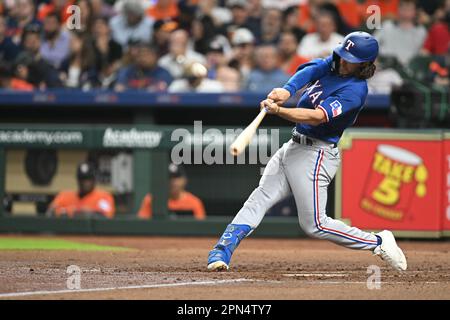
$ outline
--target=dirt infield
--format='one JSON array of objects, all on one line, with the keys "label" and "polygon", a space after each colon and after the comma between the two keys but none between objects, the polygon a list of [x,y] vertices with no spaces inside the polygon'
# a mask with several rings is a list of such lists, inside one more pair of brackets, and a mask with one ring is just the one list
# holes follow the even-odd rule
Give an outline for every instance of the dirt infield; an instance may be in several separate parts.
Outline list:
[{"label": "dirt infield", "polygon": [[[205,271],[207,253],[216,240],[211,238],[115,237],[57,237],[65,239],[103,245],[122,246],[137,249],[124,252],[40,251],[0,251],[0,299],[297,299],[450,299],[450,242],[399,242],[408,259],[408,271],[400,273],[391,270],[380,260],[367,252],[349,250],[324,241],[308,240],[246,239],[234,256],[230,273],[210,273]],[[78,265],[81,269],[81,291],[67,291],[66,281],[69,276],[66,272],[68,265]],[[367,268],[371,265],[381,266],[381,289],[367,289]]]}]

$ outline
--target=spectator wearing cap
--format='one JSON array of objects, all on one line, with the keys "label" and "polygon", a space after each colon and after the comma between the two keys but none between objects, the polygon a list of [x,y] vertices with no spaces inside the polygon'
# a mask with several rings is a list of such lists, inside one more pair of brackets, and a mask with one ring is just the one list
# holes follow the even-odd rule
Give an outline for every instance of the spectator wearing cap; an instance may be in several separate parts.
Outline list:
[{"label": "spectator wearing cap", "polygon": [[112,32],[112,36],[115,41],[124,47],[128,44],[129,39],[139,40],[145,42],[150,42],[152,37],[152,32],[153,20],[145,15],[144,9],[140,1],[134,0],[127,0],[123,5],[121,13],[113,17],[110,21],[110,25]]},{"label": "spectator wearing cap", "polygon": [[255,92],[270,92],[271,89],[285,83],[290,78],[279,66],[279,58],[277,48],[272,45],[264,45],[257,48],[255,53],[256,67],[249,75],[246,85],[247,90]]},{"label": "spectator wearing cap", "polygon": [[50,64],[57,69],[59,68],[63,60],[69,55],[70,49],[70,37],[69,33],[61,28],[61,23],[59,14],[54,12],[49,14],[44,18],[43,25],[43,37],[44,39],[40,48],[40,52],[44,60],[45,60]]},{"label": "spectator wearing cap", "polygon": [[141,43],[139,49],[136,62],[127,67],[120,69],[118,74],[117,81],[115,88],[116,91],[123,91],[126,89],[139,89],[153,92],[166,91],[172,81],[172,77],[168,71],[157,65],[157,49],[152,45]]},{"label": "spectator wearing cap", "polygon": [[88,90],[98,86],[98,67],[96,57],[96,53],[93,41],[90,35],[82,31],[72,31],[70,46],[70,56],[62,62],[60,70],[60,77],[66,87],[73,88],[79,88],[84,90]]},{"label": "spectator wearing cap", "polygon": [[169,49],[169,41],[171,32],[177,29],[178,25],[177,21],[169,20],[157,20],[153,26],[153,33],[152,43],[158,50],[158,57],[161,57],[168,53]]},{"label": "spectator wearing cap", "polygon": [[298,68],[301,64],[305,63],[309,60],[297,54],[297,50],[299,43],[299,41],[295,33],[291,31],[286,31],[281,34],[280,39],[278,44],[280,60],[281,64],[281,68],[286,74],[291,75],[295,74]]},{"label": "spectator wearing cap", "polygon": [[41,43],[41,26],[38,24],[31,24],[26,27],[22,39],[22,47],[24,50],[19,54],[15,60],[15,64],[20,70],[20,66],[26,68],[27,78],[23,79],[32,84],[36,88],[42,89],[58,87],[62,85],[59,79],[57,70],[43,59],[40,53]]},{"label": "spectator wearing cap", "polygon": [[54,199],[47,210],[47,214],[52,216],[61,217],[65,216],[70,218],[83,216],[94,217],[113,218],[115,213],[115,205],[113,196],[109,192],[96,188],[96,180],[94,167],[91,163],[83,162],[78,166],[76,175],[78,190],[73,190],[61,191]]},{"label": "spectator wearing cap", "polygon": [[253,68],[254,64],[253,59],[253,55],[255,38],[251,31],[244,28],[242,28],[235,31],[232,37],[231,43],[233,49],[229,64],[232,67],[240,71],[242,75],[244,81],[245,81]]},{"label": "spectator wearing cap", "polygon": [[[200,198],[187,191],[186,188],[188,181],[184,168],[173,163],[169,165],[169,197],[167,205],[170,212],[192,212],[195,219],[200,220],[204,220],[206,217],[204,206]],[[151,219],[153,215],[152,204],[152,196],[149,192],[142,201],[141,206],[138,212],[138,217],[142,219]]]},{"label": "spectator wearing cap", "polygon": [[249,19],[249,15],[248,4],[246,0],[228,0],[226,3],[227,7],[231,10],[232,16],[232,20],[228,23],[224,24],[220,32],[229,38],[231,38],[236,29],[244,28],[248,29],[254,34],[260,34],[260,28],[259,21],[251,20]]},{"label": "spectator wearing cap", "polygon": [[7,27],[5,17],[2,15],[0,15],[0,61],[12,62],[16,57],[20,51],[20,48],[13,42],[11,38],[6,35],[6,29]]},{"label": "spectator wearing cap", "polygon": [[187,92],[206,93],[219,93],[224,91],[221,83],[216,80],[210,79],[207,78],[207,68],[202,64],[198,62],[193,62],[186,65],[184,73],[182,79],[178,79],[173,82],[170,86],[168,90],[173,93]]},{"label": "spectator wearing cap", "polygon": [[185,70],[185,66],[190,63],[195,62],[199,62],[206,65],[206,61],[203,55],[200,54],[191,49],[189,43],[189,37],[188,33],[184,30],[179,29],[172,32],[169,39],[169,51],[165,56],[161,57],[158,63],[161,67],[169,71],[173,78],[177,79],[182,77]]},{"label": "spectator wearing cap", "polygon": [[381,29],[377,30],[374,34],[379,43],[380,56],[388,56],[395,57],[402,65],[407,65],[413,57],[417,55],[422,47],[426,37],[426,30],[423,26],[415,24],[416,16],[416,3],[412,0],[400,0],[398,11],[398,17],[396,22],[388,20],[382,23]]},{"label": "spectator wearing cap", "polygon": [[147,9],[146,14],[150,17],[155,20],[176,19],[179,15],[179,9],[176,1],[174,0],[157,0],[155,4],[151,6]]},{"label": "spectator wearing cap", "polygon": [[227,64],[227,57],[225,53],[226,51],[230,51],[228,40],[222,35],[217,35],[211,42],[210,40],[208,48],[206,51],[206,66],[208,69],[208,78],[213,79],[216,77],[216,71],[218,67],[223,66]]},{"label": "spectator wearing cap", "polygon": [[344,37],[336,32],[337,28],[334,15],[328,11],[324,10],[318,12],[316,18],[314,19],[315,23],[316,32],[305,35],[301,41],[298,48],[298,54],[303,57],[310,59],[325,57],[331,54],[336,46],[343,41]]}]

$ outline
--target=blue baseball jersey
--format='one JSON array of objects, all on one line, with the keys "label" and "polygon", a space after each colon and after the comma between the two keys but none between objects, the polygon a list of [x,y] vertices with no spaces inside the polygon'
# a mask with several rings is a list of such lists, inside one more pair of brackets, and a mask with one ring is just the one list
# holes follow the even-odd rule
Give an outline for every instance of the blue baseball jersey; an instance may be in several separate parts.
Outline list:
[{"label": "blue baseball jersey", "polygon": [[298,123],[296,127],[297,132],[318,139],[332,143],[337,143],[345,129],[353,125],[366,100],[368,90],[366,81],[352,76],[345,77],[337,75],[332,69],[332,54],[324,59],[315,59],[300,66],[297,71],[284,86],[283,88],[289,91],[292,97],[299,90],[305,87],[304,92],[298,102],[297,107],[311,109],[320,108],[324,113],[326,117],[326,122],[316,126]]}]

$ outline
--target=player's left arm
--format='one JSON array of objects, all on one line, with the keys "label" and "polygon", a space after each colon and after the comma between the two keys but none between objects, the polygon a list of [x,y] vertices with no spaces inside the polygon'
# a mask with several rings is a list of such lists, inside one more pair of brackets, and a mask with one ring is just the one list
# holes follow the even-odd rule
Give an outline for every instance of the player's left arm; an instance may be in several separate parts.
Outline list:
[{"label": "player's left arm", "polygon": [[284,119],[297,123],[301,123],[313,125],[315,126],[328,121],[326,113],[324,109],[318,108],[314,109],[300,108],[286,108],[272,102],[272,101],[268,99],[261,102],[261,107],[264,107],[269,114],[274,114],[279,116]]},{"label": "player's left arm", "polygon": [[309,124],[315,126],[328,122],[344,113],[357,108],[360,108],[365,100],[365,96],[367,95],[367,90],[353,90],[350,88],[345,88],[345,89],[332,96],[327,98],[318,105],[315,109],[299,108],[286,108],[279,105],[268,99],[261,102],[261,107],[265,108],[269,114],[275,114],[287,120],[298,123]]}]

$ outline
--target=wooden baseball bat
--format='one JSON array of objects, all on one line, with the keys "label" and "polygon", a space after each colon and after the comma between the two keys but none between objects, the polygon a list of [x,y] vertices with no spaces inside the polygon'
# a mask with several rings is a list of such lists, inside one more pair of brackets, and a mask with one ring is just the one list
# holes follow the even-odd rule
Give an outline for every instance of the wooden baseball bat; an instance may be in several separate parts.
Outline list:
[{"label": "wooden baseball bat", "polygon": [[244,130],[235,140],[230,147],[230,153],[234,156],[236,156],[243,152],[243,151],[250,142],[254,135],[258,127],[262,121],[267,112],[265,108],[263,108],[253,121],[247,126]]}]

